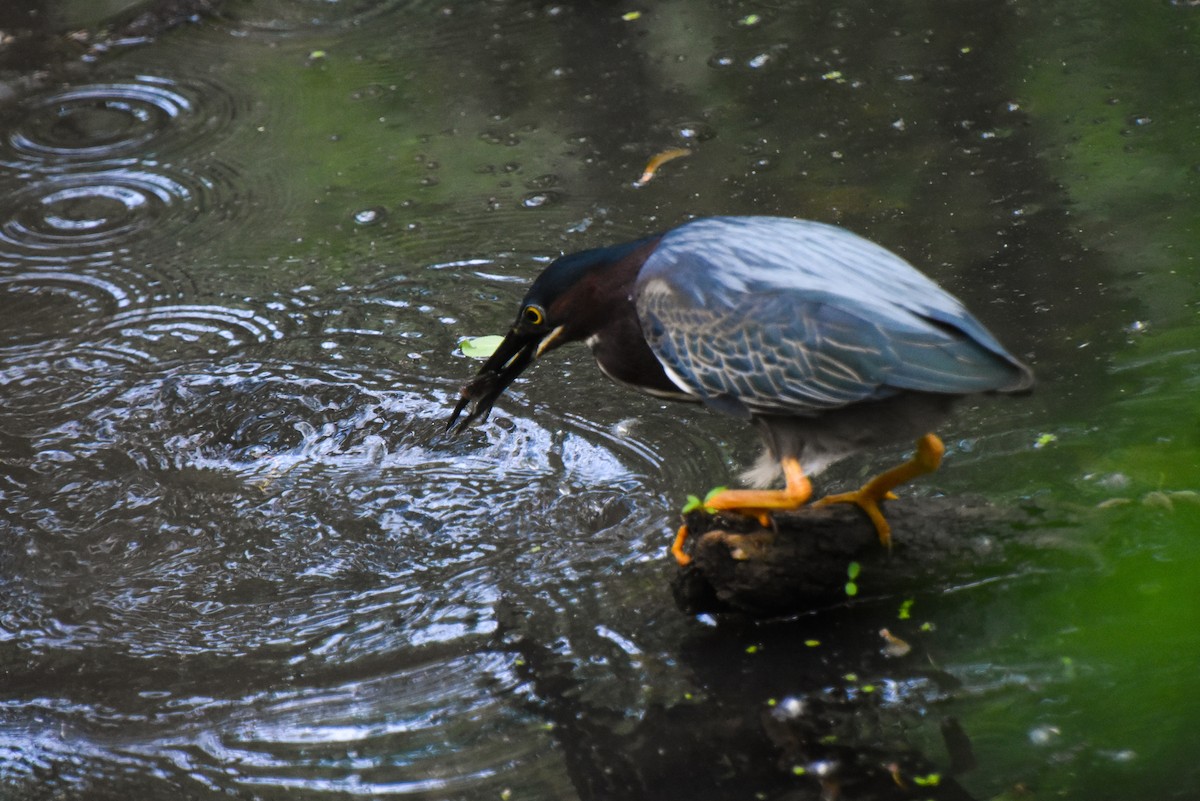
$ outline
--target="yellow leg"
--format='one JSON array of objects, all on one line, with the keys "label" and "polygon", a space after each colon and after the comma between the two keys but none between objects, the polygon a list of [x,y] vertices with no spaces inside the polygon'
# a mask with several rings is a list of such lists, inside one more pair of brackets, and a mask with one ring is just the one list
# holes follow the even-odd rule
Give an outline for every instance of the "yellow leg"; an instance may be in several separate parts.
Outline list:
[{"label": "yellow leg", "polygon": [[678,530],[670,551],[676,560],[678,565],[682,567],[691,563],[691,556],[684,552],[683,546],[689,534],[687,525],[683,523]]},{"label": "yellow leg", "polygon": [[[770,512],[795,509],[806,503],[811,495],[811,486],[797,459],[789,457],[781,460],[785,478],[785,488],[781,490],[724,490],[706,500],[706,506],[719,511],[732,511],[756,517],[764,527],[770,524]],[[682,549],[688,535],[686,523],[678,531],[670,551],[680,566],[688,565],[692,559]]]},{"label": "yellow leg", "polygon": [[827,496],[814,503],[815,507],[838,503],[855,503],[866,513],[876,528],[880,541],[886,547],[891,548],[891,530],[879,507],[881,501],[894,498],[893,489],[922,475],[936,471],[941,463],[945,448],[941,440],[930,432],[917,441],[916,452],[912,459],[873,478],[856,491]]}]

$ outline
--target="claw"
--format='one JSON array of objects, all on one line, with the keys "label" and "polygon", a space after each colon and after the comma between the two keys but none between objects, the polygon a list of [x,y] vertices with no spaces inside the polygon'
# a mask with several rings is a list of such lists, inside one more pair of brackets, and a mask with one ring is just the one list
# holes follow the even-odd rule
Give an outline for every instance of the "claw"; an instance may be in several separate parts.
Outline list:
[{"label": "claw", "polygon": [[853,503],[865,512],[873,524],[882,545],[890,551],[892,542],[890,525],[884,517],[879,505],[881,501],[898,499],[893,489],[921,475],[936,471],[941,463],[945,448],[940,439],[931,433],[918,440],[916,452],[912,459],[873,478],[857,490],[828,496],[815,502],[814,508],[837,503]]}]

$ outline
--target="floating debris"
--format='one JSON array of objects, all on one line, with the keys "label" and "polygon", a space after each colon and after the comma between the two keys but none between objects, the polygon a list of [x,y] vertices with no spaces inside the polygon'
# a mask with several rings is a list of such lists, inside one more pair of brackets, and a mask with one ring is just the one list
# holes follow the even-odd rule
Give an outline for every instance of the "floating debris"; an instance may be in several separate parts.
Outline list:
[{"label": "floating debris", "polygon": [[459,343],[459,348],[463,354],[469,357],[479,359],[487,359],[495,352],[504,337],[497,335],[487,335],[479,337],[465,339]]},{"label": "floating debris", "polygon": [[1033,446],[1036,449],[1040,449],[1057,442],[1057,435],[1050,433],[1042,433],[1036,439]]},{"label": "floating debris", "polygon": [[886,641],[882,651],[885,657],[896,658],[905,656],[910,653],[912,649],[911,645],[904,640],[894,635],[886,628],[880,630],[879,634]]},{"label": "floating debris", "polygon": [[633,185],[640,188],[650,182],[654,177],[660,167],[664,164],[675,159],[691,155],[691,150],[684,148],[674,148],[660,153],[651,158],[647,164],[641,176],[635,181]]}]

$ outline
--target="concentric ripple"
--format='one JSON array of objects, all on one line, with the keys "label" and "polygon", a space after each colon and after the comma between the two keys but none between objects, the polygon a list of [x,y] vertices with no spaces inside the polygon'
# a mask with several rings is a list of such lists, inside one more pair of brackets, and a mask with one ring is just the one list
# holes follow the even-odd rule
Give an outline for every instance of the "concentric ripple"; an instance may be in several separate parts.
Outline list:
[{"label": "concentric ripple", "polygon": [[43,422],[49,418],[71,413],[79,407],[96,402],[119,391],[127,378],[130,367],[141,364],[141,354],[97,346],[80,348],[62,348],[49,352],[8,354],[0,368],[0,385],[5,389],[0,395],[0,414],[9,419],[25,419]]},{"label": "concentric ripple", "polygon": [[[58,259],[75,259],[101,254],[148,240],[175,243],[181,230],[203,213],[216,208],[245,208],[246,204],[226,203],[224,198],[235,189],[233,181],[219,171],[201,176],[179,166],[147,166],[71,174],[33,182],[0,201],[0,253],[13,257],[48,257]],[[216,236],[216,225],[195,226],[199,236]]]},{"label": "concentric ripple", "polygon": [[122,347],[135,350],[152,349],[161,344],[169,344],[175,357],[190,353],[219,354],[243,345],[264,343],[284,337],[280,323],[254,310],[215,305],[189,304],[175,304],[133,309],[116,314],[102,327],[99,336],[120,342]]},{"label": "concentric ripple", "polygon": [[9,152],[2,158],[15,166],[53,167],[57,164],[90,163],[183,148],[210,147],[222,131],[227,130],[239,111],[233,96],[220,85],[143,75],[126,81],[85,84],[33,97],[24,103],[21,116],[2,142]]},{"label": "concentric ripple", "polygon": [[43,341],[49,336],[62,335],[78,331],[94,320],[106,317],[131,303],[130,290],[104,277],[54,270],[20,272],[12,275],[0,275],[0,340],[3,347],[27,341]]}]

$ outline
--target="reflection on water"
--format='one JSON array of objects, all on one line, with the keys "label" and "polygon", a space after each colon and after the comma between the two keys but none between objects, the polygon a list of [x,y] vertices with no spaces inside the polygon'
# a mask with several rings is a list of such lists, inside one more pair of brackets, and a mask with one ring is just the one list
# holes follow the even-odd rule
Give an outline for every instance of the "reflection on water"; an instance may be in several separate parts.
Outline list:
[{"label": "reflection on water", "polygon": [[[1004,37],[1032,36],[1007,9],[828,9],[808,1],[769,8],[663,2],[637,12],[605,6],[266,0],[223,4],[220,15],[121,53],[0,108],[0,795],[13,797],[292,797],[411,795],[423,798],[788,798],[836,794],[811,775],[819,768],[877,778],[895,794],[889,764],[947,774],[946,786],[961,779],[982,797],[1044,777],[1070,796],[1067,776],[1124,771],[1122,731],[1087,736],[1066,724],[1085,713],[1089,689],[1142,673],[1078,643],[1088,619],[1063,598],[1078,565],[1015,564],[1010,573],[964,587],[937,587],[918,598],[850,604],[790,621],[685,620],[672,606],[663,566],[670,531],[684,495],[722,483],[752,454],[753,438],[738,422],[609,386],[581,350],[559,352],[516,382],[491,421],[450,438],[442,429],[459,387],[478,366],[455,352],[461,336],[500,333],[528,280],[561,251],[624,240],[701,213],[773,212],[840,221],[909,254],[976,307],[1003,339],[1032,354],[1046,385],[1024,403],[963,409],[946,470],[916,492],[1053,493],[1097,459],[1085,453],[1138,437],[1136,425],[1082,423],[1081,401],[1112,394],[1108,360],[1129,312],[1103,290],[1105,264],[1077,241],[1008,87]],[[955,714],[975,738],[980,766],[972,776],[948,776],[938,720]],[[1185,373],[1150,417],[1172,419],[1197,384],[1176,350],[1138,363]],[[684,145],[695,150],[639,189],[631,185],[653,153]],[[1134,554],[1156,533],[1166,539],[1171,522],[1126,521]],[[1077,546],[1101,572],[1120,560],[1090,540]],[[914,645],[902,660],[882,649],[882,627]],[[1128,455],[1156,468],[1163,449],[1152,443]],[[1031,742],[1030,731],[1067,732],[1061,745]],[[848,484],[875,465],[854,464],[839,475]],[[1145,567],[1144,595],[1168,581]],[[1158,398],[1151,376],[1129,397]],[[822,708],[802,722],[779,710]]]}]

